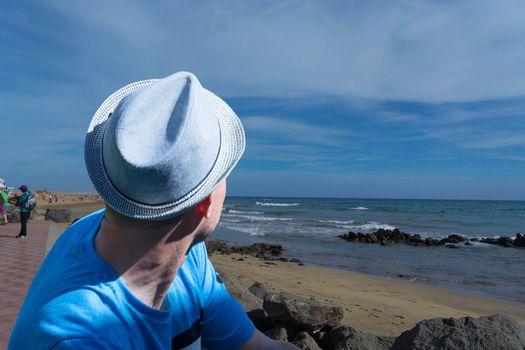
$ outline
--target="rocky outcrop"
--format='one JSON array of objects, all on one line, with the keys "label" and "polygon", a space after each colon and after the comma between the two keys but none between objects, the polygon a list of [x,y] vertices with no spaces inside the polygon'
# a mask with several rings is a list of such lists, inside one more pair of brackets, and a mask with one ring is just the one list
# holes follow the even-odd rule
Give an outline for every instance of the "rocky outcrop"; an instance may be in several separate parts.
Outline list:
[{"label": "rocky outcrop", "polygon": [[266,335],[270,338],[276,340],[284,341],[288,341],[288,338],[286,328],[282,326],[278,326],[280,327],[273,328],[263,333]]},{"label": "rocky outcrop", "polygon": [[222,241],[218,240],[206,240],[205,243],[209,254],[217,254],[228,255],[234,253],[244,255],[248,255],[256,257],[264,261],[279,261],[297,263],[302,266],[303,264],[300,259],[290,258],[283,256],[283,249],[281,245],[262,243],[255,243],[249,246],[237,246],[229,245]]},{"label": "rocky outcrop", "polygon": [[395,337],[385,337],[370,335],[347,326],[342,326],[336,328],[329,332],[328,332],[320,339],[319,344],[323,349],[363,349],[386,350],[390,349],[395,340]]},{"label": "rocky outcrop", "polygon": [[[15,205],[10,205],[8,211],[7,215],[8,219],[8,222],[13,223],[20,223],[20,209],[14,206]],[[32,210],[31,215],[29,219],[29,221],[40,221],[44,220],[44,217],[45,211],[37,208]]]},{"label": "rocky outcrop", "polygon": [[510,237],[488,238],[470,238],[455,234],[453,234],[439,240],[431,237],[423,239],[419,234],[411,234],[403,232],[397,229],[391,230],[379,229],[372,233],[359,233],[351,232],[337,236],[347,241],[359,243],[366,243],[379,244],[389,246],[395,243],[402,243],[415,246],[445,246],[449,248],[457,248],[461,245],[467,246],[471,246],[473,242],[498,245],[503,247],[518,248],[525,248],[525,236],[519,232],[514,240]]},{"label": "rocky outcrop", "polygon": [[72,213],[70,209],[54,209],[48,208],[46,211],[45,216],[45,220],[51,220],[57,223],[64,223],[71,222],[71,213]]},{"label": "rocky outcrop", "polygon": [[256,296],[245,287],[241,283],[238,279],[231,275],[223,272],[217,272],[217,277],[220,282],[224,283],[229,293],[242,305],[244,310],[247,312],[258,309],[262,309],[263,303],[262,299]]},{"label": "rocky outcrop", "polygon": [[266,288],[263,284],[259,282],[255,282],[253,285],[248,288],[251,293],[260,298],[263,300],[265,299],[267,293]]},{"label": "rocky outcrop", "polygon": [[310,331],[318,330],[325,326],[333,327],[337,327],[340,323],[343,317],[343,310],[341,306],[321,302],[312,300],[307,300],[286,292],[282,292],[277,294],[267,294],[263,304],[263,308],[274,321],[287,324]]},{"label": "rocky outcrop", "polygon": [[[291,342],[301,349],[320,350],[409,350],[413,349],[444,350],[483,350],[496,349],[521,350],[525,349],[525,329],[509,316],[503,315],[486,316],[475,319],[470,317],[460,318],[438,318],[419,322],[416,326],[397,337],[377,336],[365,333],[348,326],[342,326],[343,311],[341,307],[333,304],[304,299],[286,292],[276,293],[265,293],[264,301],[247,288],[243,287],[238,279],[226,274],[220,274],[220,278],[226,285],[231,294],[242,304],[248,315],[258,329],[272,339]],[[267,289],[260,283],[255,283],[258,292]],[[258,307],[262,304],[263,308]]]},{"label": "rocky outcrop", "polygon": [[301,349],[306,350],[322,350],[312,336],[308,333],[303,331],[298,334],[297,335],[292,343]]},{"label": "rocky outcrop", "polygon": [[516,238],[513,243],[517,247],[525,248],[525,235],[520,233],[519,232],[516,236]]},{"label": "rocky outcrop", "polygon": [[476,319],[469,317],[455,319],[453,318],[439,318],[423,321],[417,324],[414,328],[403,333],[397,338],[391,350],[417,349],[439,350],[462,350],[466,349],[489,350],[496,349],[517,350],[521,350],[525,349],[525,330],[513,319],[505,315],[494,315],[490,316],[486,316]]}]

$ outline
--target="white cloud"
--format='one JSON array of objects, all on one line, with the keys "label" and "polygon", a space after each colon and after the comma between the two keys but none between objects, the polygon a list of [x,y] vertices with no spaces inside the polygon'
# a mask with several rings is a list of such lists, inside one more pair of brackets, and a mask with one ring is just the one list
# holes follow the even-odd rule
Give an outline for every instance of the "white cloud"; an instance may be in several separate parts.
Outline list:
[{"label": "white cloud", "polygon": [[311,144],[323,144],[327,146],[335,147],[343,145],[348,145],[348,140],[351,135],[349,129],[344,129],[322,125],[296,121],[282,118],[258,116],[252,116],[241,119],[248,132],[252,131],[260,136],[265,136],[278,137],[289,142],[307,142]]},{"label": "white cloud", "polygon": [[[233,1],[206,2],[184,1],[173,2],[99,1],[49,2],[78,25],[75,34],[79,63],[88,64],[85,79],[102,71],[119,79],[147,74],[158,76],[180,69],[193,70],[209,85],[227,95],[297,94],[315,92],[379,99],[446,101],[492,99],[524,95],[525,55],[525,3],[517,0],[496,2],[487,0],[437,1],[402,0],[398,1],[298,1],[238,3]],[[115,61],[120,63],[113,73],[105,65],[115,67]]]}]

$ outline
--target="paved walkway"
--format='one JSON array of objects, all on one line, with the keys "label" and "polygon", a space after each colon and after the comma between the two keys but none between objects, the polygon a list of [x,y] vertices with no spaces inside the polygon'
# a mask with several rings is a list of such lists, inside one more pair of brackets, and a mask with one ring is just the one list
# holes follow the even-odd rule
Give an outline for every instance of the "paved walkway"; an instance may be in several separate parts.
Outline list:
[{"label": "paved walkway", "polygon": [[19,224],[11,224],[4,226],[0,226],[0,349],[6,349],[9,337],[19,312],[20,308],[29,286],[45,255],[49,229],[49,223],[41,222],[34,223],[30,222],[28,225],[28,237],[24,240],[14,239],[18,233],[20,228]]}]

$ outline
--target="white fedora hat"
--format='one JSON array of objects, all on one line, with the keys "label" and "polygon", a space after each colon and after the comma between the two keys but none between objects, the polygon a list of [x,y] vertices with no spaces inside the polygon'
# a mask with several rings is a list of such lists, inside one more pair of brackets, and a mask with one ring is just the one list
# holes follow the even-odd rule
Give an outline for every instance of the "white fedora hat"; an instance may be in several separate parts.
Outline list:
[{"label": "white fedora hat", "polygon": [[179,72],[163,79],[138,81],[125,86],[108,97],[97,110],[90,123],[85,142],[85,160],[88,173],[95,188],[107,204],[122,215],[136,219],[158,221],[176,217],[192,208],[210,194],[231,171],[241,157],[245,147],[245,136],[241,122],[233,110],[221,99],[203,87],[193,73]]}]

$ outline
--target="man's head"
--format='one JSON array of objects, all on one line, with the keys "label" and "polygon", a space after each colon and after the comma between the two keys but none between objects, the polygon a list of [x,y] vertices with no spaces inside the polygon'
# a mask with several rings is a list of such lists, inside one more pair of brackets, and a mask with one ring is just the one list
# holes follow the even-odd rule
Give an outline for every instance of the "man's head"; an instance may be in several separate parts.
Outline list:
[{"label": "man's head", "polygon": [[244,131],[238,118],[228,105],[218,97],[202,87],[196,77],[190,73],[180,72],[163,79],[142,81],[130,84],[111,95],[101,106],[92,119],[86,139],[85,154],[86,165],[93,184],[108,206],[121,215],[135,220],[146,221],[163,221],[175,218],[198,207],[222,184],[243,153],[245,145]]},{"label": "man's head", "polygon": [[28,186],[26,185],[21,185],[19,188],[20,191],[24,193],[28,191]]}]

